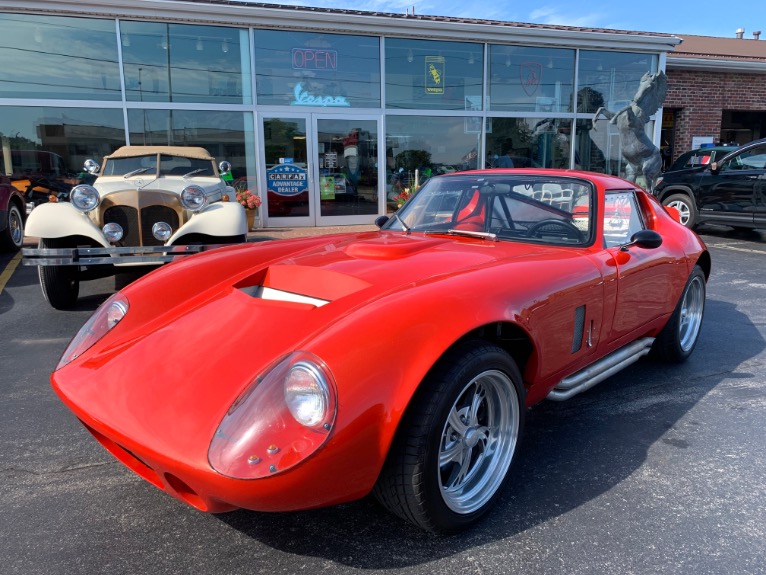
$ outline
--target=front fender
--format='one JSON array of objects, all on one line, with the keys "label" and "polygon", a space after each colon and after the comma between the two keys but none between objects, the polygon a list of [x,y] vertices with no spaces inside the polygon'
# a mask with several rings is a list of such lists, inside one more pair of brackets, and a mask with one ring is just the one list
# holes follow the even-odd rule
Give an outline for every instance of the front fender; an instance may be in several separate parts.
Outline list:
[{"label": "front fender", "polygon": [[173,236],[169,239],[168,244],[174,244],[181,238],[189,234],[200,234],[225,237],[243,235],[247,234],[247,223],[245,210],[239,203],[231,202],[217,202],[194,214],[187,223],[180,227]]},{"label": "front fender", "polygon": [[87,215],[76,208],[72,204],[65,202],[49,202],[37,206],[33,209],[27,220],[25,234],[31,236],[42,238],[60,238],[74,236],[82,236],[90,238],[96,243],[104,247],[109,247],[109,243],[105,239],[100,229],[89,219]]}]

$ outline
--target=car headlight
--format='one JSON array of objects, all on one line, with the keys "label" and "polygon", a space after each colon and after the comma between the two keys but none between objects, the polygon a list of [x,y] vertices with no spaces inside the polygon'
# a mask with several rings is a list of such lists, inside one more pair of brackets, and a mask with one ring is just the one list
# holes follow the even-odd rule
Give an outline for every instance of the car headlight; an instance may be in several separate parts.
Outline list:
[{"label": "car headlight", "polygon": [[181,193],[181,204],[187,209],[193,211],[197,211],[201,209],[206,205],[207,197],[204,189],[199,186],[191,185],[183,189]]},{"label": "car headlight", "polygon": [[114,222],[110,222],[105,225],[102,229],[102,231],[107,240],[111,243],[115,243],[121,240],[124,234],[123,228],[118,224]]},{"label": "car headlight", "polygon": [[655,184],[655,188],[661,184],[663,182],[664,178],[663,176],[660,176],[656,179]]},{"label": "car headlight", "polygon": [[87,212],[92,210],[98,206],[100,201],[100,196],[98,192],[94,187],[84,184],[74,186],[70,192],[70,202],[78,209],[84,212]]},{"label": "car headlight", "polygon": [[152,233],[155,238],[163,242],[165,242],[171,237],[172,233],[172,228],[169,223],[163,222],[158,222],[153,225],[152,229]]},{"label": "car headlight", "polygon": [[129,302],[122,294],[117,293],[104,302],[83,326],[72,340],[59,361],[56,370],[60,369],[84,353],[119,323],[125,316],[129,309]]},{"label": "car headlight", "polygon": [[306,352],[295,352],[277,363],[254,381],[234,403],[223,418],[211,442],[208,453],[209,462],[216,471],[229,477],[240,479],[255,479],[269,476],[290,469],[318,450],[327,440],[335,422],[337,396],[333,377],[327,366],[318,358]]}]

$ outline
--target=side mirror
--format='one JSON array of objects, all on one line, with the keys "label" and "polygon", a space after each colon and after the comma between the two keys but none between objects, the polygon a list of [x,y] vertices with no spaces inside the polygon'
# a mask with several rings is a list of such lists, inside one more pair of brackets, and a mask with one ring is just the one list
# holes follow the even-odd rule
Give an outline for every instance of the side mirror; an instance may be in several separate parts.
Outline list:
[{"label": "side mirror", "polygon": [[227,161],[221,161],[219,165],[219,172],[223,175],[227,174],[231,172],[231,164]]},{"label": "side mirror", "polygon": [[389,218],[388,216],[382,215],[375,219],[374,224],[379,228],[381,228],[388,222]]},{"label": "side mirror", "polygon": [[97,174],[100,170],[100,165],[92,159],[89,159],[84,162],[84,167],[85,171],[91,174]]},{"label": "side mirror", "polygon": [[629,247],[634,246],[645,249],[657,249],[662,243],[662,236],[654,230],[640,230],[633,235],[628,243],[624,244],[620,247],[620,251],[626,251]]}]

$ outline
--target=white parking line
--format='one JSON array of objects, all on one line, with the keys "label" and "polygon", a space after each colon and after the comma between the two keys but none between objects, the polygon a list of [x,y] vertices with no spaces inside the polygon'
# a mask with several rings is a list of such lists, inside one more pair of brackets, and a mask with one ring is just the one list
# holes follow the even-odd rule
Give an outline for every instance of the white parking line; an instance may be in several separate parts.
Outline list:
[{"label": "white parking line", "polygon": [[712,243],[706,240],[706,245],[709,247],[728,250],[733,251],[737,251],[749,253],[761,254],[766,255],[766,249],[762,250],[753,249],[741,247],[737,247],[736,245],[723,243]]}]

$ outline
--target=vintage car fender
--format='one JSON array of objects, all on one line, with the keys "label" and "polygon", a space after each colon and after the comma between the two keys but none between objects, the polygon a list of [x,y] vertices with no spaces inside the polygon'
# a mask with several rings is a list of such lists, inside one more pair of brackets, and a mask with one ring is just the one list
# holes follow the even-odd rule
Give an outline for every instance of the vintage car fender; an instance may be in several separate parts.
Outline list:
[{"label": "vintage car fender", "polygon": [[44,238],[58,238],[76,236],[82,236],[87,237],[104,247],[109,247],[109,243],[105,239],[101,230],[89,219],[87,215],[76,208],[68,202],[49,202],[35,207],[29,216],[25,232],[29,236]]},{"label": "vintage car fender", "polygon": [[232,236],[245,235],[247,231],[247,221],[244,208],[238,203],[232,202],[218,202],[210,205],[190,218],[188,222],[179,228],[167,242],[172,245],[181,238],[189,234],[203,234],[213,236]]}]

